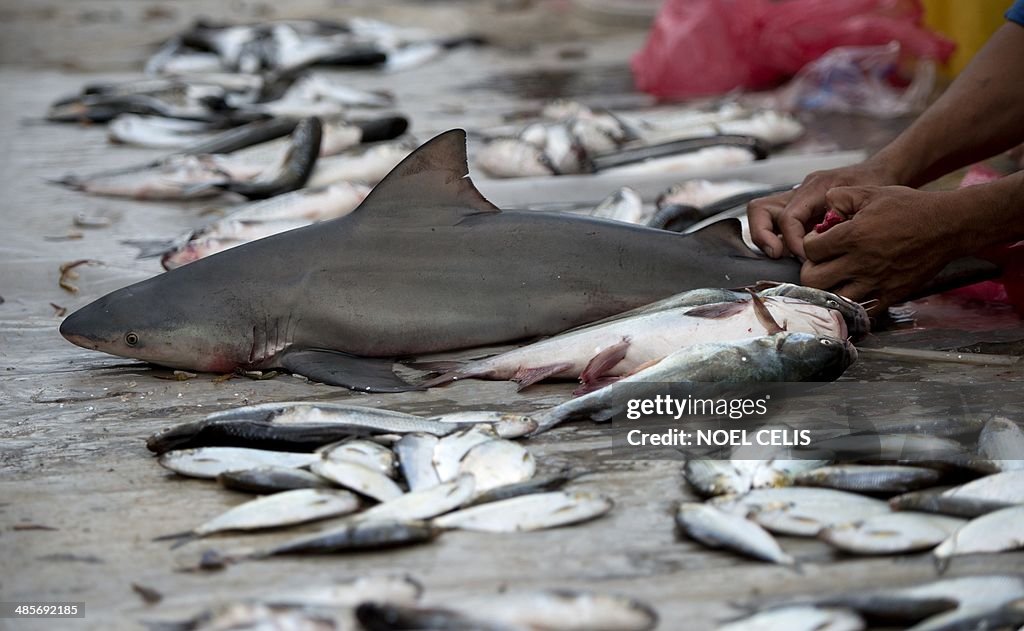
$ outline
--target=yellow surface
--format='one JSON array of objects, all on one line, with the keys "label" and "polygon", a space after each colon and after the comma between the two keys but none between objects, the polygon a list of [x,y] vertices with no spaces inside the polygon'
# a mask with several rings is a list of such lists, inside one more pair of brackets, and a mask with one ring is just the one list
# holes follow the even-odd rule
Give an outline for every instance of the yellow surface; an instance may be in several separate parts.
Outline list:
[{"label": "yellow surface", "polygon": [[957,50],[946,67],[947,72],[952,76],[958,74],[987,40],[1005,22],[1004,13],[1013,4],[1013,0],[923,0],[926,8],[925,20],[929,26],[957,42]]}]

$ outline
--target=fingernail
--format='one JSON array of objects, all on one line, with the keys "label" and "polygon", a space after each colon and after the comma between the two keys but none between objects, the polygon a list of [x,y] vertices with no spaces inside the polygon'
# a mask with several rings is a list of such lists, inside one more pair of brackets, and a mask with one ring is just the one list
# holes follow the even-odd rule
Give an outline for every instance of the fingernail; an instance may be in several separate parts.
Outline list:
[{"label": "fingernail", "polygon": [[772,258],[776,257],[775,256],[774,249],[770,246],[765,246],[764,251],[766,255]]}]

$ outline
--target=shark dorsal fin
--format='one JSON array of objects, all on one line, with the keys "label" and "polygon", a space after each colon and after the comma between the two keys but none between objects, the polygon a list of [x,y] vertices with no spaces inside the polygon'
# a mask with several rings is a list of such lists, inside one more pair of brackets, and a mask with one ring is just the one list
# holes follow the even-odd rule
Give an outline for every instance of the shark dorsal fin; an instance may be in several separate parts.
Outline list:
[{"label": "shark dorsal fin", "polygon": [[364,220],[367,215],[406,219],[415,216],[436,216],[435,213],[445,213],[459,218],[470,215],[501,212],[483,196],[469,178],[465,130],[453,129],[438,135],[414,151],[392,170],[371,192],[356,211]]}]

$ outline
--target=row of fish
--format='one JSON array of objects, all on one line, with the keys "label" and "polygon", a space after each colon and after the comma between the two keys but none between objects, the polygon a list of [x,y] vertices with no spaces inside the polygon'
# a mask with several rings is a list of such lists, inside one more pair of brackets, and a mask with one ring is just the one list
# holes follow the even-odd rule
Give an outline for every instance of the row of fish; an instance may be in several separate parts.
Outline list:
[{"label": "row of fish", "polygon": [[557,101],[542,109],[539,120],[526,126],[513,135],[496,134],[483,145],[476,157],[477,166],[488,175],[499,178],[558,175],[600,172],[624,175],[651,173],[683,173],[735,166],[766,157],[770,147],[785,144],[798,138],[803,132],[803,126],[790,116],[772,111],[752,112],[736,107],[727,106],[713,112],[687,112],[667,121],[663,126],[655,126],[641,118],[632,119],[604,110],[596,110],[577,103]]},{"label": "row of fish", "polygon": [[433,540],[442,530],[460,529],[487,532],[519,532],[567,525],[600,517],[613,508],[610,498],[580,490],[560,490],[571,479],[565,473],[536,477],[537,465],[530,451],[510,439],[537,430],[536,422],[524,416],[491,412],[460,412],[431,418],[344,404],[288,402],[250,406],[215,413],[198,422],[172,427],[151,437],[147,446],[160,454],[159,464],[183,476],[216,479],[228,489],[269,494],[239,505],[185,532],[170,536],[183,542],[221,532],[267,530],[335,518],[316,532],[242,554],[220,554],[217,558],[252,558],[306,552],[324,552],[409,545]]},{"label": "row of fish", "polygon": [[429,630],[472,629],[483,630],[644,631],[654,627],[659,619],[655,610],[645,603],[620,594],[561,589],[480,593],[447,600],[423,601],[423,586],[409,576],[366,576],[324,585],[311,585],[298,590],[289,590],[219,604],[182,621],[147,621],[150,628],[165,631],[212,631],[216,629],[299,629],[313,631],[344,631],[358,629],[381,631],[412,629]]}]

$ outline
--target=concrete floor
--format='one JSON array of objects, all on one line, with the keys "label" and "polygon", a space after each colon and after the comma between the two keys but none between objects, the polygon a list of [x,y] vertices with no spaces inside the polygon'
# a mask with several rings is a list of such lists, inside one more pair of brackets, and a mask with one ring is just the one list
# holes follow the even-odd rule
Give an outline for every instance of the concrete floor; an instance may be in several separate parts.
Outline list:
[{"label": "concrete floor", "polygon": [[[782,544],[804,564],[799,572],[752,562],[676,539],[670,514],[674,503],[690,497],[681,480],[678,461],[633,460],[612,449],[609,430],[584,423],[558,429],[528,443],[544,471],[570,464],[591,473],[574,484],[612,496],[617,504],[609,516],[580,526],[535,533],[505,536],[452,532],[430,545],[391,552],[250,562],[212,573],[181,573],[209,545],[193,544],[174,551],[151,538],[187,529],[246,498],[208,483],[175,477],[158,466],[144,447],[144,437],[168,425],[200,418],[209,411],[252,402],[294,399],[347,400],[412,412],[464,409],[536,410],[564,400],[570,387],[547,384],[520,395],[508,383],[468,382],[426,393],[361,395],[284,376],[263,382],[201,375],[185,382],[162,379],[168,372],[76,348],[59,337],[57,307],[72,310],[116,288],[159,272],[156,261],[140,261],[122,239],[172,236],[203,220],[200,211],[210,203],[151,203],[87,197],[46,184],[47,177],[138,162],[160,153],[108,145],[103,129],[39,123],[48,102],[87,81],[126,74],[78,74],[8,65],[0,67],[0,181],[4,194],[0,248],[0,566],[0,600],[84,600],[86,619],[32,622],[0,620],[2,629],[136,629],[145,620],[180,618],[221,601],[369,574],[409,573],[426,585],[426,601],[439,604],[464,594],[544,587],[573,587],[621,592],[646,600],[659,611],[663,629],[707,629],[736,612],[729,604],[756,596],[792,596],[908,583],[936,577],[927,555],[889,559],[838,558],[822,542],[785,539]],[[634,101],[622,63],[644,38],[633,30],[584,39],[587,53],[583,60],[566,60],[559,52],[563,45],[540,45],[513,57],[501,50],[465,51],[408,75],[353,77],[357,86],[393,88],[421,138],[454,125],[495,125],[506,114],[534,106],[541,97],[493,90],[496,66],[504,73],[589,69],[606,77],[579,90]],[[1019,320],[1002,310],[984,315],[944,304],[924,308],[934,322],[928,330],[897,330],[878,335],[867,343],[931,347],[1024,338]],[[897,413],[932,413],[913,397],[917,383],[1020,385],[1021,370],[863,362],[846,379],[906,383],[908,405]],[[955,562],[951,574],[1020,570],[1024,555],[1012,554]],[[77,294],[58,288],[58,267],[62,262],[88,258],[103,264],[81,267]],[[223,548],[272,541],[287,534],[218,538],[207,543]],[[79,213],[110,216],[113,225],[102,229],[75,229],[71,219]],[[157,606],[146,605],[131,589],[134,583],[154,588],[166,596]]]}]

